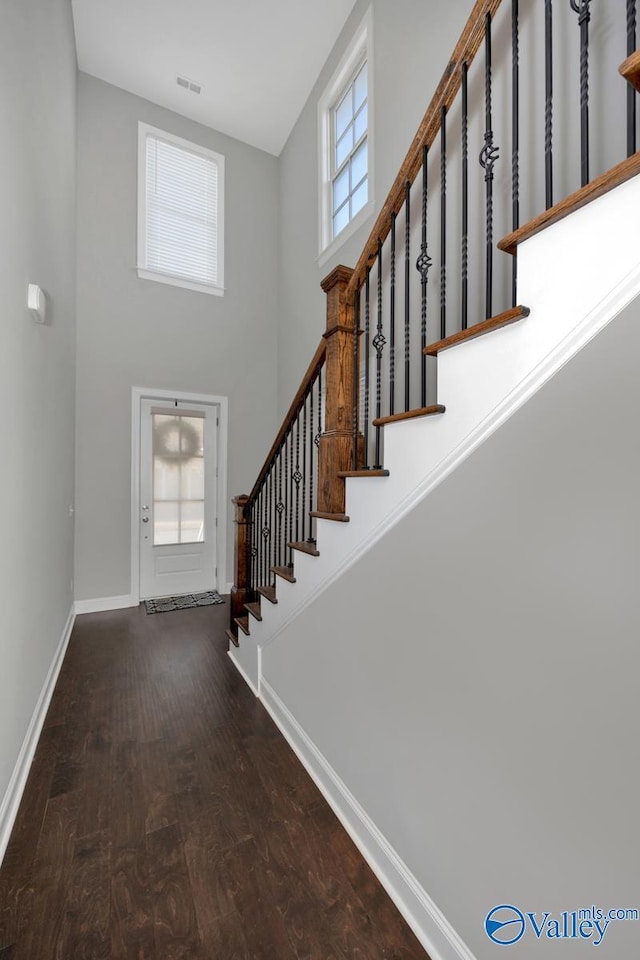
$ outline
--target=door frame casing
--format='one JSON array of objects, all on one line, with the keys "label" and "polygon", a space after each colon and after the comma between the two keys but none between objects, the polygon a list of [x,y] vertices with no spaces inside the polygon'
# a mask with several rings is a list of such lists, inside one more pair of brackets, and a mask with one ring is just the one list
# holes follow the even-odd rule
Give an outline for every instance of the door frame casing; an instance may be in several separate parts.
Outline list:
[{"label": "door frame casing", "polygon": [[227,586],[227,461],[228,439],[228,397],[195,393],[188,391],[134,387],[132,389],[131,444],[131,579],[131,597],[133,605],[140,603],[140,526],[139,522],[140,498],[141,405],[143,400],[172,401],[217,406],[219,410],[219,422],[217,428],[217,471],[216,495],[217,540],[216,544],[217,588],[224,592]]}]

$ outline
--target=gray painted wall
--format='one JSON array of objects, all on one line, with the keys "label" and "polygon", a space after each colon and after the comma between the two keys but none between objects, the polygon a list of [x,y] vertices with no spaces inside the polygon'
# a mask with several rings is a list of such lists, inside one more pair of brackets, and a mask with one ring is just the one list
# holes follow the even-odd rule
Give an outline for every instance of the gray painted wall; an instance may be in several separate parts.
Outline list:
[{"label": "gray painted wall", "polygon": [[[502,955],[484,935],[483,920],[491,906],[511,902],[527,910],[558,912],[590,905],[637,907],[639,847],[637,825],[640,783],[637,740],[640,615],[638,604],[640,521],[637,498],[640,457],[636,423],[640,394],[636,359],[640,346],[640,301],[636,301],[444,482],[262,652],[264,676],[480,960]],[[607,960],[624,960],[639,953],[640,922],[612,927],[600,949]],[[591,947],[575,943],[545,948],[528,934],[511,953],[533,960],[541,954],[576,957]]]},{"label": "gray painted wall", "polygon": [[[78,298],[76,599],[129,594],[130,586],[131,387],[140,386],[229,396],[228,496],[249,490],[275,433],[276,388],[277,236],[277,159],[89,76],[80,73],[78,124]],[[136,271],[137,175],[137,121],[143,121],[220,152],[226,157],[225,258],[225,296],[221,298],[138,278]],[[231,523],[229,519],[227,573],[232,580]]]},{"label": "gray painted wall", "polygon": [[[75,167],[76,57],[69,0],[4,0],[0,6],[0,141],[0,318],[2,329],[0,356],[0,403],[3,413],[0,497],[3,505],[2,550],[0,554],[2,691],[0,695],[0,797],[4,794],[49,667],[72,606],[73,523],[68,510],[73,501],[74,445],[75,260]],[[26,307],[27,282],[38,283],[47,293],[50,322],[42,327],[32,321]]]}]

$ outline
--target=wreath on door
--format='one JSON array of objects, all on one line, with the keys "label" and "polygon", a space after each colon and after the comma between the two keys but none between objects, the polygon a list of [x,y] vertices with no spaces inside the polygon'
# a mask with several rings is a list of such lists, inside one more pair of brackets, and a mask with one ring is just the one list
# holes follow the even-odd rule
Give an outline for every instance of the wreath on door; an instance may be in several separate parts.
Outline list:
[{"label": "wreath on door", "polygon": [[178,417],[173,420],[164,422],[154,427],[154,453],[161,459],[174,461],[190,459],[200,454],[201,446],[201,441],[197,431],[184,417],[180,418],[182,422],[178,427]]}]

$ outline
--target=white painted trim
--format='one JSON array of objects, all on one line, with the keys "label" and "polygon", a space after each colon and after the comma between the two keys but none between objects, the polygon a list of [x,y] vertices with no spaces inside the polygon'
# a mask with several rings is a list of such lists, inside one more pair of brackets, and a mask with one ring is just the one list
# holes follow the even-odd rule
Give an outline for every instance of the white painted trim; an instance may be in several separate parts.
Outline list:
[{"label": "white painted trim", "polygon": [[[374,28],[373,11],[370,5],[354,33],[353,37],[318,102],[318,242],[319,246],[318,265],[323,266],[374,212],[375,113],[374,102]],[[330,112],[339,95],[357,66],[357,62],[364,54],[366,58],[368,73],[367,87],[368,201],[362,209],[334,239],[331,235],[331,157]]]},{"label": "white painted trim", "polygon": [[[138,153],[137,260],[138,276],[145,279],[158,281],[192,290],[224,296],[224,279],[225,157],[207,147],[192,142],[168,132],[139,121],[138,126]],[[149,134],[185,150],[213,161],[217,167],[218,186],[216,227],[217,231],[217,282],[216,286],[201,284],[172,275],[149,270],[147,264],[145,223],[146,225],[146,139]]]},{"label": "white painted trim", "polygon": [[375,874],[418,939],[433,960],[476,960],[474,955],[359,803],[324,756],[266,680],[260,677],[261,700],[286,739]]},{"label": "white painted trim", "polygon": [[78,615],[130,608],[138,605],[139,601],[134,599],[132,595],[120,595],[122,596],[104,597],[80,600],[76,600],[75,605],[75,614]]},{"label": "white painted trim", "polygon": [[140,602],[140,580],[139,575],[140,553],[138,517],[139,513],[141,404],[144,399],[167,401],[168,400],[217,406],[219,411],[217,464],[218,472],[216,491],[217,500],[216,511],[218,522],[216,548],[216,563],[218,572],[214,587],[219,590],[219,584],[227,584],[226,558],[227,554],[227,519],[228,513],[227,494],[229,397],[194,393],[182,390],[169,391],[161,389],[132,387],[131,441],[131,488],[130,507],[131,511],[130,542],[131,569],[130,575],[132,607]]},{"label": "white painted trim", "polygon": [[230,594],[232,590],[233,586],[233,583],[228,583],[225,585],[225,589],[220,591],[221,593]]},{"label": "white painted trim", "polygon": [[228,652],[229,657],[240,674],[256,698],[260,697],[259,691],[237,659],[234,655],[233,650],[229,649]]},{"label": "white painted trim", "polygon": [[49,706],[64,658],[75,620],[75,613],[72,607],[68,616],[62,635],[55,652],[33,713],[5,794],[0,805],[0,865],[4,858],[30,770]]}]

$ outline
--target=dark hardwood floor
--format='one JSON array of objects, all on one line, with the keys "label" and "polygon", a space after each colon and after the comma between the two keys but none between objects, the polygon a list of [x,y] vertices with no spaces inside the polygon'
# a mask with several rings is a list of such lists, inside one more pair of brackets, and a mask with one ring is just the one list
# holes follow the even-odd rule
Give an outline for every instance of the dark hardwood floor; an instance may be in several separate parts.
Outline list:
[{"label": "dark hardwood floor", "polygon": [[78,617],[43,731],[13,834],[0,874],[0,960],[178,960],[290,960],[426,960],[423,951],[265,711],[227,660],[224,633],[230,608],[226,605],[147,616],[141,608]]}]

